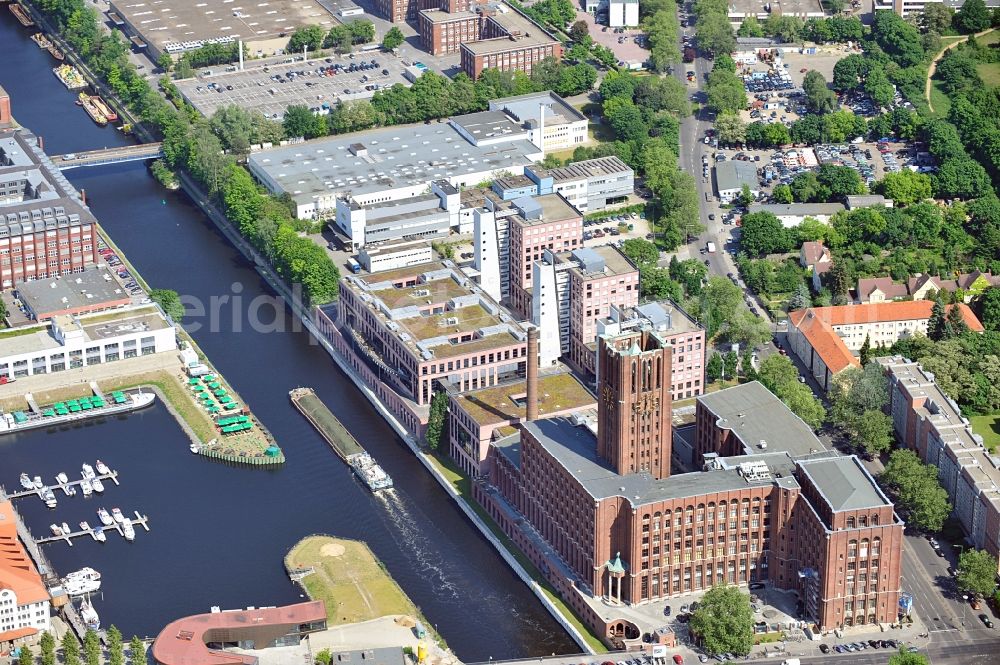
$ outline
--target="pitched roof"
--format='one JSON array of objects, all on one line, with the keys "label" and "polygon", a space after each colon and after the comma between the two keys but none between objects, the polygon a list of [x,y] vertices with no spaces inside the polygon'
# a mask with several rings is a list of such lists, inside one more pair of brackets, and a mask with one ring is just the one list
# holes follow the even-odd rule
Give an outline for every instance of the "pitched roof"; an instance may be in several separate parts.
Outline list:
[{"label": "pitched roof", "polygon": [[851,366],[860,366],[859,362],[832,328],[823,318],[815,315],[815,309],[831,309],[829,308],[810,308],[803,310],[797,310],[789,313],[789,319],[792,325],[800,331],[831,373],[835,374]]},{"label": "pitched roof", "polygon": [[[929,319],[934,303],[926,299],[916,301],[900,301],[814,308],[811,309],[816,315],[831,326],[855,325],[872,323]],[[985,329],[968,306],[963,304],[948,306],[949,311],[952,307],[959,307],[968,328],[979,333]]]},{"label": "pitched roof", "polygon": [[959,286],[964,289],[967,289],[981,276],[985,277],[988,282],[993,286],[1000,286],[1000,277],[995,277],[989,272],[984,273],[979,271],[976,271],[960,275],[957,281]]},{"label": "pitched roof", "polygon": [[889,299],[904,297],[908,295],[907,286],[903,284],[894,282],[891,277],[878,277],[876,278],[863,278],[858,280],[857,291],[858,299],[863,302],[867,302],[871,295],[875,290],[879,290]]},{"label": "pitched roof", "polygon": [[912,277],[908,279],[907,286],[909,292],[912,296],[929,283],[937,291],[945,291],[952,292],[957,289],[957,280],[945,280],[930,274],[924,274],[918,277]]},{"label": "pitched roof", "polygon": [[16,594],[18,605],[25,605],[44,601],[50,598],[45,586],[25,548],[18,538],[15,518],[11,501],[0,502],[0,587],[12,590]]},{"label": "pitched roof", "polygon": [[801,250],[801,255],[805,266],[808,267],[818,263],[823,257],[830,258],[830,251],[824,246],[822,242],[816,241],[808,241],[803,243]]}]

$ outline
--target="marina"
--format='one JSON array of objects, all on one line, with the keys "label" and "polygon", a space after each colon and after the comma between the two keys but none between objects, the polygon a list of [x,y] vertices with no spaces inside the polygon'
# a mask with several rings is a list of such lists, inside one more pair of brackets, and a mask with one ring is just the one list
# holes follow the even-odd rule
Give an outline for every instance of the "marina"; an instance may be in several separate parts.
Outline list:
[{"label": "marina", "polygon": [[[25,488],[27,474],[21,474],[21,482],[22,490],[15,492],[6,492],[0,489],[0,499],[18,499],[30,496],[37,496],[48,504],[45,497],[51,494],[54,498],[53,488],[62,490],[63,494],[68,497],[76,495],[76,488],[80,487],[84,496],[88,496],[92,491],[103,492],[103,481],[109,480],[117,486],[120,485],[117,472],[99,463],[105,470],[99,474],[94,472],[92,468],[89,474],[84,469],[83,476],[80,480],[69,481],[64,473],[57,474],[55,485],[49,486],[42,484],[40,477],[36,476],[31,488]],[[54,502],[50,507],[55,507]]]},{"label": "marina", "polygon": [[373,492],[390,489],[394,486],[392,479],[372,457],[364,449],[329,409],[322,402],[311,388],[297,388],[289,392],[290,398],[298,410],[303,414],[341,458],[351,467],[357,477]]},{"label": "marina", "polygon": [[64,540],[68,545],[73,546],[72,539],[87,536],[98,542],[104,542],[105,539],[100,538],[98,534],[104,535],[110,530],[115,531],[127,541],[133,540],[135,535],[135,526],[141,526],[146,532],[150,531],[147,515],[141,515],[138,511],[134,511],[134,518],[124,518],[120,521],[113,519],[112,524],[101,527],[90,527],[66,533],[35,539],[35,543],[40,545]]}]

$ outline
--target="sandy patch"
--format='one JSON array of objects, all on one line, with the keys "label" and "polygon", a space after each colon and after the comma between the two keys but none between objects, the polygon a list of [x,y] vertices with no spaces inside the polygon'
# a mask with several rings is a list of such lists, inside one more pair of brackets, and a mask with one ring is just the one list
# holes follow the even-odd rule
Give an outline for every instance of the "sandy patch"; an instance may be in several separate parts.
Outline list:
[{"label": "sandy patch", "polygon": [[325,557],[338,557],[343,555],[346,551],[343,545],[335,543],[330,543],[322,546],[320,550],[320,554]]}]

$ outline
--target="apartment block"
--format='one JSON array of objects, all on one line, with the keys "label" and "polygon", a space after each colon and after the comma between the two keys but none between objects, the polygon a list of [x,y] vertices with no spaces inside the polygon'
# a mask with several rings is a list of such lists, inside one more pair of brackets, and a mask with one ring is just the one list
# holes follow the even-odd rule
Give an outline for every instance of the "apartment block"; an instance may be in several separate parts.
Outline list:
[{"label": "apartment block", "polygon": [[889,379],[889,412],[900,442],[917,453],[923,461],[936,467],[941,484],[947,491],[954,510],[969,540],[976,548],[985,549],[996,558],[1000,553],[1000,461],[985,450],[981,437],[974,433],[955,402],[944,393],[931,374],[918,364],[900,356],[876,358]]}]

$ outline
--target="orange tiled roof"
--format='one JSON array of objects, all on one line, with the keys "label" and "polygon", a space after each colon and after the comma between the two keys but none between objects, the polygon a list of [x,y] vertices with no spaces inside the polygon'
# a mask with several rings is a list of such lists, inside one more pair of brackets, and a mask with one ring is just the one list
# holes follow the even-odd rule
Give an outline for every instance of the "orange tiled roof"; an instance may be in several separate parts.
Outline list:
[{"label": "orange tiled roof", "polygon": [[[831,326],[854,325],[858,324],[929,319],[934,303],[927,300],[900,301],[814,308],[810,310]],[[963,303],[947,307],[959,307],[968,328],[979,333],[985,329],[968,306]]]},{"label": "orange tiled roof", "polygon": [[0,632],[0,643],[5,642],[9,642],[33,635],[38,633],[38,629],[34,627],[23,627],[5,632]]},{"label": "orange tiled roof", "polygon": [[16,594],[18,605],[24,605],[44,601],[50,598],[45,586],[27,552],[18,538],[12,505],[10,501],[0,502],[0,588],[9,588]]},{"label": "orange tiled roof", "polygon": [[846,346],[842,340],[822,318],[815,315],[815,310],[828,308],[812,308],[804,310],[799,310],[789,313],[789,318],[793,326],[800,330],[813,349],[831,373],[835,374],[851,366],[860,366],[859,362]]}]

